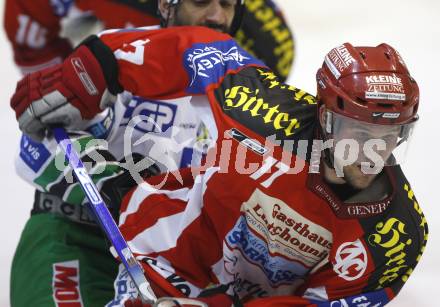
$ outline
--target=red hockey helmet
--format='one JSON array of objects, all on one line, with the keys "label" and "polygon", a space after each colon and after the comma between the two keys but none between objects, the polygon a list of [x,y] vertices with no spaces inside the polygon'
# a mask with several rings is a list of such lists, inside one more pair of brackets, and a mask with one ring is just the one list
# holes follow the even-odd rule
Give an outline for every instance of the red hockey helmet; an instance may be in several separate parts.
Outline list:
[{"label": "red hockey helmet", "polygon": [[381,44],[375,47],[353,47],[350,43],[346,43],[331,50],[326,56],[322,68],[317,72],[318,96],[321,103],[325,104],[327,109],[342,115],[366,122],[377,124],[401,124],[413,121],[417,118],[417,111],[419,99],[419,91],[417,83],[410,75],[405,64],[397,51],[387,44]]},{"label": "red hockey helmet", "polygon": [[401,163],[406,155],[406,149],[415,124],[418,118],[417,113],[419,98],[419,89],[415,80],[411,77],[405,64],[398,52],[388,44],[381,44],[375,47],[353,47],[350,43],[346,43],[331,50],[326,56],[322,68],[317,71],[317,93],[320,109],[325,106],[325,119],[322,119],[324,137],[333,139],[337,142],[341,140],[354,139],[362,146],[371,139],[380,139],[386,142],[386,149],[381,152],[382,159],[387,160],[386,164]]}]

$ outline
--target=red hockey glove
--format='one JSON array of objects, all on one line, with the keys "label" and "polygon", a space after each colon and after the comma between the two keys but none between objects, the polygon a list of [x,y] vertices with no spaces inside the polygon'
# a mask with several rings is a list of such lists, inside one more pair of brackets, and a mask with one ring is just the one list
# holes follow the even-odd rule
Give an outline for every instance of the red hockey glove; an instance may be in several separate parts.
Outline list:
[{"label": "red hockey glove", "polygon": [[[60,124],[69,128],[76,128],[82,119],[90,119],[102,110],[105,106],[110,105],[116,100],[115,92],[110,93],[101,62],[97,59],[88,46],[83,45],[78,48],[62,63],[28,75],[17,84],[16,92],[11,99],[11,107],[15,110],[20,128],[23,132],[38,140],[44,136],[45,127],[55,124]],[[91,41],[102,45],[104,44],[96,39]],[[117,66],[115,59],[113,63],[117,73]]]},{"label": "red hockey glove", "polygon": [[151,307],[149,306],[158,307],[164,306],[171,307],[175,306],[190,307],[198,306],[203,307],[226,307],[233,306],[233,301],[230,296],[220,293],[209,297],[197,298],[171,298],[165,297],[161,298],[153,305],[143,304],[140,299],[132,299],[125,302],[124,305],[126,307]]}]

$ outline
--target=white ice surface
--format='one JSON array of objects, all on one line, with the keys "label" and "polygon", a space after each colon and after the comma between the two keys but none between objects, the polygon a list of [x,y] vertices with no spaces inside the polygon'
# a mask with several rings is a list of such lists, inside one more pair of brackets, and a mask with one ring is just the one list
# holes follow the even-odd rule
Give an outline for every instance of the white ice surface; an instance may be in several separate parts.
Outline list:
[{"label": "white ice surface", "polygon": [[[421,90],[420,121],[416,130],[409,155],[404,169],[428,220],[430,231],[428,246],[419,264],[400,294],[389,306],[438,306],[440,266],[440,209],[436,205],[440,188],[440,170],[437,160],[440,148],[438,140],[440,121],[440,99],[434,95],[440,84],[440,2],[435,0],[421,0],[417,1],[401,0],[380,0],[360,1],[338,0],[333,1],[317,0],[302,1],[278,0],[295,31],[297,51],[295,66],[290,81],[294,85],[315,94],[315,72],[322,62],[324,55],[332,48],[348,40],[355,45],[375,45],[385,41],[400,51],[412,74],[418,82]],[[9,306],[9,276],[11,263],[14,251],[23,227],[31,209],[33,190],[15,175],[13,164],[13,157],[17,147],[19,135],[13,112],[9,109],[9,99],[14,90],[19,74],[12,62],[12,54],[4,32],[0,30],[0,102],[0,123],[2,127],[0,131],[0,192],[1,198],[0,233],[1,237],[0,260],[0,307]],[[4,0],[0,0],[1,25],[3,23],[3,12]]]}]

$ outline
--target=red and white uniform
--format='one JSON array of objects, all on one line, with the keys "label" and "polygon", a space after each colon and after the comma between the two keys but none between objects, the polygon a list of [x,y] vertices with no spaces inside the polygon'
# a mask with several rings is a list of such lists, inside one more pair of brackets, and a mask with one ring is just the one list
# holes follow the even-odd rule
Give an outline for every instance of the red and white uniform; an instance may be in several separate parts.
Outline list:
[{"label": "red and white uniform", "polygon": [[8,38],[12,45],[14,53],[14,60],[24,74],[60,63],[72,50],[72,46],[68,40],[60,36],[62,25],[62,20],[73,15],[84,15],[91,14],[100,20],[105,28],[118,28],[148,26],[158,24],[159,20],[155,15],[155,9],[157,5],[153,5],[152,0],[147,3],[134,4],[124,3],[124,1],[96,0],[91,1],[85,0],[34,0],[30,1],[22,0],[6,0],[4,16],[4,25]]},{"label": "red and white uniform", "polygon": [[[189,102],[200,113],[216,143],[206,157],[206,165],[201,169],[183,169],[178,180],[171,174],[159,190],[155,188],[162,178],[152,178],[129,193],[122,204],[119,227],[135,254],[142,260],[148,276],[159,295],[179,295],[197,296],[201,290],[211,285],[230,284],[228,294],[237,294],[247,306],[330,304],[336,301],[345,306],[383,305],[397,294],[415,267],[424,249],[427,237],[426,221],[410,187],[399,167],[386,167],[382,179],[389,187],[389,195],[377,202],[361,201],[344,203],[324,182],[309,158],[299,140],[311,142],[315,135],[316,106],[314,97],[299,89],[279,83],[271,72],[239,47],[226,35],[201,28],[171,29],[157,31],[107,32],[100,37],[114,52],[119,64],[119,81],[126,90],[138,96],[154,99],[164,99],[190,97]],[[368,199],[381,195],[370,194]]]},{"label": "red and white uniform", "polygon": [[[87,17],[92,16],[99,20],[105,29],[125,28],[158,25],[159,21],[157,14],[157,0],[92,0],[6,0],[4,15],[4,26],[8,39],[12,44],[15,62],[24,74],[38,70],[60,62],[72,51],[72,47],[68,40],[61,36],[63,25],[66,20],[72,22],[73,32],[77,36],[81,34],[79,29],[83,24],[87,24]],[[277,75],[285,80],[288,76],[293,63],[295,46],[292,32],[277,5],[271,0],[248,1],[245,8],[242,25],[236,34],[236,38],[242,46],[262,60],[275,71]]]}]

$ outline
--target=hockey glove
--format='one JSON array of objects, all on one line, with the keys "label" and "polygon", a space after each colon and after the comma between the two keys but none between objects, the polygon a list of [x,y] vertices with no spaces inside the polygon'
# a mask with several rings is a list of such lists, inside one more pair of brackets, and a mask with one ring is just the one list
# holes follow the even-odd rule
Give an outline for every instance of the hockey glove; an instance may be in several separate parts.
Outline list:
[{"label": "hockey glove", "polygon": [[15,110],[21,131],[37,140],[41,140],[45,133],[46,126],[60,124],[68,128],[75,128],[82,119],[90,119],[106,107],[114,103],[116,99],[116,95],[123,90],[117,81],[117,63],[110,49],[96,37],[92,37],[84,42],[62,63],[25,76],[17,85],[16,91],[11,100],[11,107]]}]

